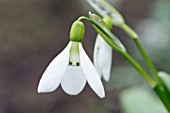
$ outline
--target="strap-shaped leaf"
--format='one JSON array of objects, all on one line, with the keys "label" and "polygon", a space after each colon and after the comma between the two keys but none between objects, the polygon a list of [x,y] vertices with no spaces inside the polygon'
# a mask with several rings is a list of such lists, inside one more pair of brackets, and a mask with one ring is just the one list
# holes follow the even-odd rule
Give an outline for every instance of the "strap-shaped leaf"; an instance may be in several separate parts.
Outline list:
[{"label": "strap-shaped leaf", "polygon": [[[109,41],[110,42],[120,49],[125,52],[126,50],[124,46],[116,36],[112,34],[108,28],[107,29],[105,22],[102,20],[103,19],[98,16],[94,14],[89,13],[90,19],[92,21],[96,23],[99,27],[97,27],[93,25],[97,32],[104,38],[106,42]],[[103,32],[102,30],[103,30],[105,31]],[[99,28],[103,28],[101,29]]]},{"label": "strap-shaped leaf", "polygon": [[123,24],[124,24],[124,18],[122,16],[117,10],[104,0],[87,0],[90,5],[102,16],[104,17],[107,16],[111,17],[111,19],[114,25]]}]

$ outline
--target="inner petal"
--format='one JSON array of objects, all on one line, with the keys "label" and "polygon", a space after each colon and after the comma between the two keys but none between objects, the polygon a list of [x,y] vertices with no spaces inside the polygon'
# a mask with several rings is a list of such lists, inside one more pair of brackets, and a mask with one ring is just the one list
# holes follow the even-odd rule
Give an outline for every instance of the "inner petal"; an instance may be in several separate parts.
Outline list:
[{"label": "inner petal", "polygon": [[80,66],[80,61],[79,48],[79,42],[72,42],[72,44],[70,50],[69,63],[70,66]]},{"label": "inner petal", "polygon": [[81,67],[82,66],[68,66],[68,67],[61,82],[61,85],[64,91],[68,94],[72,95],[76,95],[80,93],[83,89],[85,86],[86,82],[86,78]]}]

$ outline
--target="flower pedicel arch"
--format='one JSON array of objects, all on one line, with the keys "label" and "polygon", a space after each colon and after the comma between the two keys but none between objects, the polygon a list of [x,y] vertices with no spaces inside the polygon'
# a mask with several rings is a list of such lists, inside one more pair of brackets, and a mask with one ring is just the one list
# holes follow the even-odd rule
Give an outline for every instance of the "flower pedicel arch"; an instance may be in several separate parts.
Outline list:
[{"label": "flower pedicel arch", "polygon": [[87,81],[89,85],[96,94],[101,98],[105,97],[105,93],[103,85],[97,72],[95,68],[87,55],[84,50],[82,46],[82,40],[84,36],[84,30],[85,32],[84,24],[80,21],[75,21],[72,26],[70,33],[70,41],[66,47],[59,55],[54,58],[45,71],[40,80],[38,87],[38,92],[40,93],[51,92],[58,88],[58,87],[61,83],[61,86],[66,93],[70,95],[76,95],[80,93],[83,89],[85,87],[86,81]]}]

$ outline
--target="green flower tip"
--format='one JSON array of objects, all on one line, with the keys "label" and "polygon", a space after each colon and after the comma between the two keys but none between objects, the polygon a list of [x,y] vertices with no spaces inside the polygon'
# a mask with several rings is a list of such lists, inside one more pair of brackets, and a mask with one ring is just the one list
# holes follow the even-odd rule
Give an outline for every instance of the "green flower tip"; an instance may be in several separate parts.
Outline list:
[{"label": "green flower tip", "polygon": [[110,30],[112,29],[112,22],[110,17],[108,16],[107,16],[103,18],[103,20],[105,23],[107,28]]},{"label": "green flower tip", "polygon": [[72,25],[70,32],[70,41],[81,42],[82,42],[83,36],[84,38],[85,29],[84,25],[81,21],[77,20],[78,21],[75,21]]}]

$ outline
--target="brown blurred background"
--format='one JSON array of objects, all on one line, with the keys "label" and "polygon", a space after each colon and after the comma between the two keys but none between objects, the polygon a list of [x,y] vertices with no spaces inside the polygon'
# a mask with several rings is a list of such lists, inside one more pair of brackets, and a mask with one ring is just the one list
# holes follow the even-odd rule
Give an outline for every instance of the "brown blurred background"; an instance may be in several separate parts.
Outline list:
[{"label": "brown blurred background", "polygon": [[[95,12],[93,8],[84,0],[0,0],[0,113],[121,113],[119,102],[119,94],[123,87],[114,87],[107,90],[106,98],[102,99],[98,98],[91,89],[87,86],[79,96],[72,96],[66,95],[60,87],[54,92],[46,94],[37,94],[37,86],[40,78],[46,67],[53,58],[65,47],[69,40],[69,30],[72,22],[82,15],[88,16],[89,11]],[[138,23],[144,19],[149,18],[155,4],[155,0],[106,0],[116,7],[124,16],[128,24],[134,29]],[[97,34],[89,23],[85,22],[86,28],[86,33],[84,41],[83,40],[84,47],[90,58],[92,58],[93,48],[95,37]],[[114,27],[114,32],[126,46],[128,51],[133,55],[134,45],[125,33]],[[128,63],[122,59],[122,57],[114,53],[115,55],[113,63],[113,67],[121,66]]]}]

